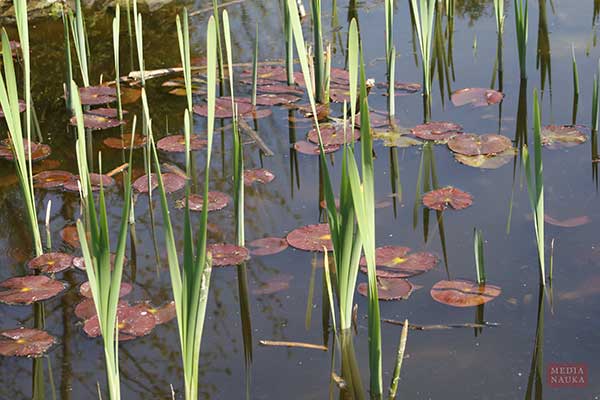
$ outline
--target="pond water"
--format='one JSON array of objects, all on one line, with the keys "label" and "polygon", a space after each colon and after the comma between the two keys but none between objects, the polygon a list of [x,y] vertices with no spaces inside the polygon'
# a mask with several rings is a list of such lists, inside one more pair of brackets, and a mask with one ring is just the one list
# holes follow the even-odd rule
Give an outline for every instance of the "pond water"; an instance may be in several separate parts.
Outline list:
[{"label": "pond water", "polygon": [[[581,216],[589,216],[590,223],[570,228],[546,224],[547,249],[554,238],[553,302],[539,296],[536,242],[526,184],[520,157],[493,171],[458,164],[445,144],[432,146],[439,186],[451,185],[473,194],[473,205],[462,211],[446,211],[439,221],[433,212],[425,225],[423,206],[415,199],[422,146],[389,149],[379,140],[374,141],[376,197],[385,206],[376,210],[376,245],[402,245],[435,254],[441,259],[435,269],[410,280],[420,287],[405,301],[381,302],[381,317],[422,325],[485,322],[499,324],[481,329],[461,328],[446,330],[410,331],[398,396],[407,399],[597,399],[600,395],[600,371],[597,310],[600,305],[600,258],[598,184],[595,143],[589,135],[586,143],[566,149],[543,151],[547,215],[559,220]],[[596,1],[539,0],[530,2],[527,82],[520,81],[512,2],[507,2],[504,38],[503,103],[487,107],[453,106],[448,93],[462,88],[490,86],[494,72],[497,45],[493,1],[456,0],[451,49],[446,15],[441,18],[445,68],[435,70],[430,119],[460,123],[468,133],[500,133],[515,140],[518,124],[525,124],[531,142],[533,89],[540,90],[543,125],[572,123],[571,45],[576,51],[581,89],[576,122],[590,126],[593,78],[599,54],[595,39]],[[289,248],[277,255],[252,257],[248,264],[253,354],[250,385],[251,399],[328,399],[331,352],[260,346],[259,339],[324,343],[322,256]],[[246,189],[246,240],[284,235],[299,226],[320,222],[318,157],[292,153],[287,109],[273,106],[273,115],[258,122],[258,131],[275,156],[261,158],[256,144],[245,145],[246,168],[269,168],[277,177],[267,185],[257,184]],[[88,338],[74,314],[79,284],[87,279],[81,271],[68,271],[57,276],[70,286],[67,292],[44,303],[46,330],[60,339],[35,374],[31,359],[0,358],[0,399],[31,398],[34,378],[42,379],[45,398],[75,399],[96,398],[96,382],[105,387],[102,341]],[[200,385],[202,399],[237,399],[245,397],[245,368],[236,268],[214,268],[201,354]],[[74,132],[69,126],[61,91],[65,72],[63,32],[61,19],[40,19],[31,23],[33,95],[45,142],[52,147],[51,159],[60,162],[59,168],[76,172]],[[182,398],[183,381],[177,325],[174,321],[157,327],[150,335],[122,344],[119,350],[123,399],[171,399],[171,384]],[[358,17],[368,77],[385,82],[384,6],[382,1],[351,2],[328,0],[323,2],[324,31],[334,50],[333,67],[344,67],[349,16]],[[128,298],[162,304],[172,298],[159,213],[152,228],[147,195],[139,195],[135,205],[137,244],[124,277],[135,288]],[[255,26],[260,26],[260,60],[282,60],[285,51],[278,0],[248,0],[229,6],[236,63],[252,62]],[[25,262],[33,256],[21,194],[11,162],[0,162],[0,280],[27,273]],[[480,308],[454,308],[435,302],[428,291],[437,281],[449,278],[475,279],[472,231],[476,227],[484,234],[487,281],[502,288],[500,297]],[[144,13],[144,47],[147,70],[179,65],[175,17],[184,4],[191,10],[206,8],[206,2],[168,4],[157,11]],[[112,79],[111,10],[86,9],[90,48],[92,81]],[[420,83],[422,78],[412,31],[408,1],[398,1],[395,8],[396,81]],[[166,77],[147,82],[155,135],[181,133],[185,98],[170,95],[161,85]],[[41,222],[47,202],[52,199],[51,229],[53,249],[79,254],[60,239],[60,231],[79,217],[78,196],[39,189],[35,195]],[[233,195],[231,133],[216,134],[210,188]],[[579,388],[552,388],[546,384],[546,366],[552,363],[584,363],[589,369],[589,384]],[[357,294],[358,313],[355,346],[364,384],[368,387],[367,299]],[[419,93],[396,98],[396,121],[406,129],[424,122],[422,97]],[[232,205],[209,215],[211,242],[235,242]],[[391,379],[401,327],[382,322],[384,388]],[[0,305],[0,330],[35,324],[33,307]],[[118,134],[118,128],[94,133],[94,149],[102,151],[105,171],[122,164],[122,152],[104,147],[101,140]],[[208,11],[191,18],[192,56],[203,57]],[[536,349],[536,331],[542,330],[540,385],[534,397],[528,397],[528,381],[532,376],[532,358]],[[122,71],[135,70],[126,25],[122,19]],[[114,238],[122,202],[119,188],[108,194]],[[289,288],[272,294],[255,294],[266,282],[289,279]],[[372,109],[385,111],[387,98],[375,87],[368,98]],[[341,153],[332,155],[333,182],[339,182]],[[183,232],[183,211],[174,209],[176,236]],[[303,139],[311,124],[299,123],[295,128],[296,139]],[[184,167],[184,158],[162,154],[162,160]],[[195,129],[203,135],[206,120],[196,115]],[[142,113],[140,103],[126,106],[130,115]],[[135,169],[144,169],[140,150],[134,156]],[[251,87],[239,84],[237,95],[249,95]],[[395,162],[399,185],[392,186]],[[171,204],[183,194],[170,195]]]}]

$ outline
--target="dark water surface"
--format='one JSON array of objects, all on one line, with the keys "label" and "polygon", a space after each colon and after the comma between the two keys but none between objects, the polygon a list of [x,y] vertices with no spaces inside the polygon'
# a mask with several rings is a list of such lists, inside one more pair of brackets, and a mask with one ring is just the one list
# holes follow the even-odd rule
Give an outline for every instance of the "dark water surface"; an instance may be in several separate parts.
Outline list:
[{"label": "dark water surface", "polygon": [[[433,212],[425,230],[421,206],[414,226],[413,210],[421,147],[391,150],[376,140],[376,200],[398,203],[376,211],[377,245],[401,245],[435,253],[442,260],[434,270],[410,280],[421,287],[405,302],[381,302],[381,317],[426,324],[476,322],[478,308],[457,309],[437,303],[428,295],[432,284],[446,277],[475,279],[472,234],[474,226],[484,231],[488,282],[502,287],[501,297],[485,305],[483,320],[500,324],[477,333],[472,329],[410,332],[400,385],[400,399],[513,399],[526,398],[538,323],[538,272],[535,236],[520,157],[497,170],[476,169],[457,163],[445,145],[433,146],[439,185],[452,185],[472,193],[475,203],[465,211],[443,213],[443,236]],[[497,45],[492,1],[456,1],[452,56],[448,52],[448,36],[443,34],[446,61],[450,59],[440,94],[439,73],[434,76],[432,120],[452,120],[473,133],[498,133],[515,138],[519,96],[527,96],[526,120],[531,140],[533,88],[542,90],[542,124],[570,124],[572,111],[571,44],[575,46],[581,86],[577,123],[590,124],[593,75],[599,54],[595,42],[593,1],[530,1],[527,83],[520,82],[512,2],[507,2],[504,44],[503,104],[483,108],[453,107],[447,92],[467,87],[490,87]],[[565,150],[543,150],[547,214],[559,219],[588,215],[592,222],[572,229],[546,225],[547,246],[555,238],[553,307],[544,299],[541,379],[545,385],[545,365],[555,362],[585,363],[589,368],[588,387],[567,389],[544,388],[538,399],[598,399],[600,395],[600,323],[597,317],[600,304],[600,210],[591,139],[584,144]],[[313,350],[260,347],[259,339],[323,342],[322,309],[322,256],[290,249],[276,255],[252,258],[248,264],[250,291],[279,276],[293,275],[289,289],[272,295],[254,295],[250,297],[254,352],[250,398],[254,399],[328,399],[331,354]],[[318,158],[299,154],[290,160],[288,110],[274,107],[272,116],[259,121],[259,132],[276,156],[260,158],[256,145],[245,146],[246,168],[265,166],[278,176],[272,183],[246,189],[246,239],[252,240],[266,236],[282,236],[298,226],[319,222]],[[45,303],[46,329],[61,340],[42,362],[47,398],[74,399],[96,398],[96,382],[105,387],[102,341],[87,338],[73,312],[85,274],[73,270],[58,277],[71,286],[67,293]],[[201,353],[201,397],[208,399],[240,399],[244,397],[244,356],[235,268],[214,269]],[[36,20],[31,27],[34,97],[45,141],[53,147],[52,159],[61,161],[60,168],[76,171],[74,132],[68,128],[62,92],[65,68],[61,20]],[[180,394],[183,384],[176,322],[157,327],[150,335],[124,344],[119,349],[123,399],[170,399],[170,383]],[[353,3],[324,1],[323,24],[335,51],[334,66],[344,67],[348,15],[358,15],[369,78],[385,81],[383,1]],[[135,270],[127,268],[125,278],[135,284],[130,300],[150,300],[157,305],[170,300],[171,292],[158,212],[156,229],[161,263],[157,270],[147,196],[140,195],[135,206],[138,240]],[[255,24],[260,24],[260,59],[283,59],[284,47],[278,1],[245,1],[230,7],[235,62],[251,62]],[[1,161],[0,216],[0,279],[25,274],[30,241],[19,187],[12,178],[13,164]],[[179,65],[175,18],[182,2],[143,15],[146,69]],[[91,49],[91,80],[112,79],[111,13],[91,8],[86,11]],[[421,83],[421,67],[415,64],[408,1],[397,1],[395,14],[396,80]],[[156,136],[181,132],[185,98],[167,95],[160,78],[147,83]],[[38,190],[36,196],[41,221],[49,199],[53,204],[51,224],[55,249],[76,252],[60,240],[59,231],[78,217],[78,196]],[[0,361],[0,399],[23,399],[32,397],[32,360],[3,357]],[[233,194],[230,131],[215,136],[211,189]],[[397,124],[409,128],[424,121],[421,94],[396,98]],[[382,323],[384,387],[390,382],[401,327]],[[357,294],[358,318],[357,355],[366,387],[368,383],[366,299]],[[210,215],[211,241],[235,242],[232,206]],[[0,329],[33,325],[33,307],[0,306]],[[102,151],[106,170],[122,163],[122,152],[104,148],[101,140],[118,134],[118,129],[94,133],[94,148]],[[208,12],[191,18],[193,56],[203,56]],[[390,160],[398,159],[402,195],[391,198]],[[122,71],[132,70],[126,23],[122,18]],[[109,197],[114,229],[120,215],[121,193],[114,188]],[[386,110],[386,101],[380,88],[368,98],[373,109]],[[181,238],[183,213],[174,209],[176,234]],[[340,154],[334,154],[334,183],[339,179]],[[302,139],[311,126],[302,123],[296,127],[297,138]],[[183,166],[183,157],[163,156],[163,160]],[[191,10],[207,7],[206,1],[186,4]],[[514,192],[510,233],[506,234],[513,188]],[[313,300],[307,300],[312,274],[315,280]],[[205,119],[196,117],[195,126],[202,135]],[[135,168],[142,169],[142,152],[137,151]],[[239,85],[237,94],[248,95],[251,87]],[[139,104],[125,108],[141,117]],[[307,301],[312,312],[310,323],[306,323]],[[442,239],[446,246],[447,266],[443,260]]]}]

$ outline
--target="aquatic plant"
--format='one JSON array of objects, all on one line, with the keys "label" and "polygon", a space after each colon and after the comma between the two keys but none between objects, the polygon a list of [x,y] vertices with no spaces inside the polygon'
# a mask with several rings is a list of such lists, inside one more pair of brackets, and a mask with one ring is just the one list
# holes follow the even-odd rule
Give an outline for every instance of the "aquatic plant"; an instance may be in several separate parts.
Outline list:
[{"label": "aquatic plant", "polygon": [[527,79],[526,64],[527,43],[528,37],[528,0],[514,0],[516,35],[521,79]]},{"label": "aquatic plant", "polygon": [[19,182],[27,211],[29,227],[33,237],[33,245],[37,256],[43,253],[42,243],[38,223],[33,182],[31,127],[32,111],[30,54],[29,43],[29,31],[27,11],[27,2],[23,0],[14,1],[15,14],[23,59],[23,72],[25,103],[25,128],[21,119],[17,83],[17,76],[15,70],[10,43],[6,31],[2,29],[2,48],[3,74],[0,74],[0,103],[8,129],[8,135]]},{"label": "aquatic plant", "polygon": [[573,126],[576,124],[579,93],[579,80],[577,62],[575,56],[575,50],[573,44],[571,47],[572,64],[573,84],[573,100],[572,121]]},{"label": "aquatic plant", "polygon": [[[190,182],[186,183],[186,195],[184,213],[184,235],[183,266],[180,265],[166,193],[157,152],[150,131],[150,140],[152,144],[154,164],[157,171],[157,177],[164,227],[164,232],[171,283],[176,310],[184,373],[185,391],[185,398],[189,400],[198,398],[198,381],[200,349],[212,268],[212,256],[207,250],[207,233],[208,207],[203,207],[195,245],[189,206]],[[217,35],[215,18],[211,15],[207,29],[207,94],[208,108],[206,165],[203,189],[203,204],[208,204],[208,193],[213,136],[217,75]],[[187,109],[184,115],[184,132],[186,144],[186,170],[189,175],[190,167],[189,147],[191,131],[190,114]],[[147,114],[147,103],[143,103]]]},{"label": "aquatic plant", "polygon": [[284,12],[283,28],[285,37],[286,49],[286,69],[287,85],[294,85],[294,58],[293,47],[294,45],[293,40],[292,29],[290,19],[290,11],[287,0],[283,0],[283,14]]},{"label": "aquatic plant", "polygon": [[421,66],[423,77],[423,94],[430,99],[431,91],[431,85],[432,81],[431,76],[431,47],[434,24],[434,19],[436,0],[419,0],[419,4],[416,0],[411,0],[410,4],[418,39],[422,62]]},{"label": "aquatic plant", "polygon": [[600,59],[598,63],[598,68],[596,74],[594,74],[594,78],[592,98],[592,113],[591,124],[593,132],[598,132],[599,121],[598,117],[599,113],[599,107],[600,105],[598,99],[599,94],[600,90]]},{"label": "aquatic plant", "polygon": [[387,66],[388,88],[388,113],[391,119],[395,114],[395,63],[396,51],[393,42],[393,0],[385,0],[385,10],[386,28],[385,32],[386,42],[386,58]]},{"label": "aquatic plant", "polygon": [[69,19],[73,41],[80,69],[81,76],[85,87],[90,86],[89,71],[89,52],[87,36],[82,8],[81,4],[81,0],[75,0],[75,15],[69,10]]},{"label": "aquatic plant", "polygon": [[[114,262],[111,262],[111,254],[107,208],[103,186],[101,182],[97,210],[92,191],[88,161],[86,134],[83,122],[83,114],[77,85],[71,81],[72,104],[77,120],[77,133],[76,150],[80,184],[80,194],[82,206],[82,218],[77,220],[77,231],[85,262],[87,275],[98,318],[100,329],[103,339],[109,396],[111,400],[121,399],[118,354],[118,332],[117,309],[122,277],[124,261],[124,255],[127,239],[129,217],[131,209],[131,177],[132,150],[129,157],[129,169],[124,178],[124,202],[122,206],[121,219]],[[99,157],[99,168],[102,169],[102,161]],[[132,131],[135,132],[135,118]]]},{"label": "aquatic plant", "polygon": [[112,23],[113,43],[113,53],[115,72],[115,85],[116,87],[117,101],[118,118],[121,122],[123,119],[123,112],[121,95],[120,72],[120,4],[117,2],[115,10],[115,16]]},{"label": "aquatic plant", "polygon": [[541,130],[541,114],[538,97],[537,89],[534,89],[533,113],[534,135],[534,158],[533,173],[532,169],[529,151],[527,145],[523,145],[523,164],[525,171],[530,204],[533,214],[534,228],[536,236],[540,277],[540,283],[544,286],[546,281],[545,272],[544,218],[544,189],[543,172]]},{"label": "aquatic plant", "polygon": [[400,337],[397,353],[396,361],[391,383],[389,389],[388,400],[395,400],[398,388],[400,375],[406,347],[408,332],[409,324],[408,319],[405,319]]},{"label": "aquatic plant", "polygon": [[321,103],[327,102],[328,99],[325,99],[325,69],[324,54],[323,39],[321,17],[321,0],[311,0],[311,15],[313,27],[313,35],[314,57],[313,63],[314,73],[314,80],[315,84],[314,93],[316,102]]},{"label": "aquatic plant", "polygon": [[474,252],[475,260],[477,275],[477,283],[481,285],[486,283],[486,279],[484,261],[483,240],[483,236],[480,230],[474,228]]}]

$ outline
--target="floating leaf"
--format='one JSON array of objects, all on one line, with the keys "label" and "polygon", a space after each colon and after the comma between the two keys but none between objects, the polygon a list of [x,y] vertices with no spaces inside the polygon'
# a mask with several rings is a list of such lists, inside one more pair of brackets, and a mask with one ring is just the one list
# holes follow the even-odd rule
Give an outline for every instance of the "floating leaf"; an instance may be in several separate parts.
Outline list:
[{"label": "floating leaf", "polygon": [[412,134],[422,139],[443,142],[463,133],[463,127],[453,122],[442,122],[438,121],[436,122],[429,122],[424,124],[418,125],[411,129]]},{"label": "floating leaf", "polygon": [[477,306],[488,302],[494,299],[500,295],[501,289],[495,285],[485,284],[480,285],[471,281],[458,279],[456,280],[443,280],[436,283],[432,288],[430,292],[433,299],[444,304],[456,307],[468,307]]},{"label": "floating leaf", "polygon": [[[163,173],[162,176],[164,187],[166,193],[172,193],[182,189],[185,187],[186,181],[184,178],[177,174],[171,173]],[[147,175],[143,175],[134,181],[132,186],[137,192],[142,193],[148,193],[148,179]],[[158,187],[158,182],[155,173],[151,173],[151,185],[153,191]]]},{"label": "floating leaf", "polygon": [[[171,135],[162,138],[156,143],[156,147],[160,150],[165,152],[182,153],[186,152],[185,143],[185,135]],[[190,135],[190,151],[196,151],[207,147],[207,140],[201,139],[199,135]]]},{"label": "floating leaf", "polygon": [[393,147],[404,148],[408,147],[422,144],[422,142],[413,138],[409,136],[404,132],[400,130],[379,130],[373,131],[372,135],[374,139],[383,140],[384,146],[389,147]]},{"label": "floating leaf", "polygon": [[[332,123],[320,125],[320,129],[321,137],[324,145],[341,145],[359,140],[360,136],[360,129],[354,129],[354,133],[352,135],[350,124],[347,122],[346,129],[346,136],[344,136],[344,127],[343,123]],[[316,128],[308,132],[307,139],[311,142],[317,144],[319,143],[318,133]]]},{"label": "floating leaf", "polygon": [[[118,110],[114,108],[95,108],[97,109],[88,110],[85,114],[98,116],[106,118],[118,118]],[[128,113],[128,111],[124,110],[123,111],[123,115],[129,114]]]},{"label": "floating leaf", "polygon": [[146,303],[145,304],[148,308],[149,313],[153,315],[156,321],[156,325],[164,324],[176,318],[176,308],[175,303],[176,302],[172,301],[160,307],[156,308],[151,306],[150,304]]},{"label": "floating leaf", "polygon": [[[413,94],[418,93],[421,89],[421,85],[418,83],[410,83],[396,82],[394,85],[395,91],[394,89],[395,96],[404,96]],[[378,88],[387,90],[381,95],[387,96],[389,95],[387,92],[389,85],[387,82],[378,82],[376,85]]]},{"label": "floating leaf", "polygon": [[[26,104],[23,100],[19,99],[18,102],[19,107],[19,111],[20,113],[26,110]],[[0,108],[0,118],[5,118],[5,115],[1,107]]]},{"label": "floating leaf", "polygon": [[[116,184],[115,180],[111,177],[107,175],[93,173],[89,173],[89,178],[90,184],[93,192],[99,191],[101,186],[105,189],[112,187]],[[75,192],[79,192],[80,183],[79,182],[79,176],[74,176],[74,179],[64,183],[63,187],[65,191]]]},{"label": "floating leaf", "polygon": [[273,114],[271,109],[252,109],[252,111],[245,114],[244,115],[243,117],[247,119],[258,119],[265,118]]},{"label": "floating leaf", "polygon": [[288,246],[286,239],[277,237],[267,237],[265,238],[257,239],[248,243],[248,247],[250,247],[250,254],[260,256],[271,255],[279,253],[285,250]]},{"label": "floating leaf", "polygon": [[0,283],[0,288],[4,288],[8,290],[0,291],[0,302],[8,304],[17,304],[26,305],[52,298],[65,289],[64,284],[57,280],[52,279],[44,275],[29,275],[31,276],[16,277],[10,278]]},{"label": "floating leaf", "polygon": [[[318,145],[311,143],[307,141],[302,140],[294,143],[293,148],[297,151],[303,154],[312,155],[320,155],[320,148]],[[335,144],[333,145],[324,145],[324,153],[327,154],[332,153],[340,149],[340,145]]]},{"label": "floating leaf", "polygon": [[0,355],[8,357],[14,356],[29,357],[37,357],[41,356],[53,346],[58,340],[43,330],[20,327],[15,329],[0,331]]},{"label": "floating leaf", "polygon": [[544,221],[549,224],[556,226],[567,228],[571,228],[587,224],[591,222],[591,218],[587,216],[582,216],[574,217],[562,220],[558,220],[547,214],[544,214]]},{"label": "floating leaf", "polygon": [[[385,301],[404,300],[408,299],[415,287],[409,281],[402,279],[377,279],[378,299],[381,301]],[[358,285],[357,290],[360,295],[367,297],[368,295],[368,285],[365,281]]]},{"label": "floating leaf", "polygon": [[[88,281],[81,283],[79,290],[80,295],[86,298],[92,298],[92,294],[89,283]],[[119,293],[119,297],[123,297],[129,294],[130,294],[133,289],[132,285],[126,282],[121,282]]]},{"label": "floating leaf", "polygon": [[[232,118],[233,114],[231,99],[230,97],[221,97],[216,99],[215,104],[215,118]],[[249,99],[236,97],[235,100],[238,111],[238,115],[244,115],[252,112],[253,108]],[[204,103],[193,106],[194,113],[204,117],[208,117],[208,104]]]},{"label": "floating leaf", "polygon": [[[117,119],[111,118],[107,118],[102,116],[85,113],[83,116],[83,123],[85,128],[95,130],[102,130],[117,127],[126,123]],[[74,115],[69,121],[71,125],[76,126],[77,124],[77,119]]]},{"label": "floating leaf", "polygon": [[314,224],[308,225],[296,229],[292,231],[287,235],[286,239],[289,245],[297,249],[308,251],[312,251],[323,252],[323,245],[329,251],[333,251],[333,246],[331,240],[331,236],[330,229],[328,224]]},{"label": "floating leaf", "polygon": [[48,171],[43,171],[33,176],[34,187],[38,188],[49,189],[57,189],[62,188],[64,184],[71,181],[76,178],[73,174],[67,171],[57,170],[52,170]]},{"label": "floating leaf", "polygon": [[294,103],[300,100],[300,97],[290,94],[283,93],[279,94],[266,93],[268,94],[260,94],[256,96],[256,105],[265,106],[275,106]]},{"label": "floating leaf", "polygon": [[[383,278],[406,278],[421,274],[434,268],[438,262],[438,258],[434,254],[423,252],[409,254],[411,248],[399,246],[384,246],[376,249],[376,276]],[[360,261],[361,271],[367,273],[366,260],[363,256]]]},{"label": "floating leaf", "polygon": [[463,134],[461,135],[455,136],[448,141],[448,146],[453,152],[469,156],[499,154],[511,148],[512,144],[511,140],[505,136],[494,134],[485,134],[481,135],[471,134]]},{"label": "floating leaf", "polygon": [[[84,321],[96,316],[96,309],[95,304],[92,298],[86,298],[80,302],[75,306],[74,313],[76,317]],[[128,302],[124,300],[119,300],[117,304],[117,308],[125,307],[126,306],[130,306]]]},{"label": "floating leaf", "polygon": [[457,161],[465,165],[477,168],[490,169],[497,169],[513,160],[518,151],[514,147],[495,155],[479,155],[471,156],[455,153],[454,156]]},{"label": "floating leaf", "polygon": [[135,135],[133,143],[133,147],[131,141],[132,137],[131,133],[126,133],[118,137],[110,137],[103,140],[103,144],[108,147],[114,149],[128,149],[132,146],[133,149],[141,148],[145,146],[147,142],[147,137],[142,135]]},{"label": "floating leaf", "polygon": [[[23,138],[23,147],[25,151],[25,159],[29,161],[29,147],[31,147],[31,158],[33,162],[34,162],[46,159],[51,153],[51,149],[49,145],[40,143],[31,142],[30,146],[28,140]],[[11,143],[10,138],[6,138],[0,142],[0,158],[3,158],[9,161],[13,161],[14,159],[12,147]]]},{"label": "floating leaf", "polygon": [[73,266],[73,256],[65,253],[55,252],[50,252],[37,257],[29,261],[27,265],[31,269],[38,270],[43,273],[51,274],[60,272],[70,268]]},{"label": "floating leaf", "polygon": [[298,96],[304,96],[304,91],[293,86],[284,85],[280,84],[269,84],[267,85],[261,85],[257,87],[257,91],[262,93],[277,94],[285,93],[292,94]]},{"label": "floating leaf", "polygon": [[121,101],[122,105],[125,105],[134,103],[138,101],[141,97],[141,89],[137,88],[123,87],[123,85],[120,89],[121,95]]},{"label": "floating leaf", "polygon": [[452,93],[451,98],[452,103],[457,107],[469,104],[475,107],[481,107],[500,103],[503,99],[504,95],[503,93],[492,89],[482,88],[464,88],[456,91]]},{"label": "floating leaf", "polygon": [[[130,340],[147,335],[152,331],[156,324],[156,318],[148,310],[146,306],[142,304],[124,306],[117,308],[117,315],[119,334],[119,341],[125,341]],[[95,315],[85,321],[83,329],[86,334],[91,337],[98,337],[101,333],[98,317]]]},{"label": "floating leaf", "polygon": [[468,207],[473,203],[472,197],[470,194],[453,187],[450,186],[438,189],[429,192],[424,195],[422,200],[424,205],[429,208],[434,210],[441,211],[445,210],[449,206],[456,210],[460,210]]},{"label": "floating leaf", "polygon": [[74,225],[70,225],[72,226],[67,226],[63,228],[60,232],[60,235],[63,241],[69,245],[74,248],[79,248],[81,247],[76,226]]},{"label": "floating leaf", "polygon": [[[208,191],[208,211],[215,211],[220,210],[224,208],[228,205],[229,201],[229,196],[224,193],[216,191]],[[189,207],[190,211],[202,211],[203,207],[203,196],[196,194],[191,194],[189,197]],[[186,203],[186,199],[184,198],[176,201],[176,208],[185,208]]]},{"label": "floating leaf", "polygon": [[[85,258],[83,257],[74,257],[73,260],[73,266],[78,269],[80,270],[84,270],[86,269]],[[112,253],[111,253],[110,258],[111,268],[111,272],[114,268],[114,265],[116,257],[116,254]],[[125,265],[129,262],[128,261],[127,257],[124,257],[123,262],[124,266]]]},{"label": "floating leaf", "polygon": [[92,105],[107,104],[116,101],[116,94],[117,96],[116,88],[105,86],[90,86],[79,88],[80,101],[82,105]]},{"label": "floating leaf", "polygon": [[556,149],[572,147],[583,143],[588,139],[581,126],[575,125],[549,125],[543,127],[541,133],[542,141],[542,145],[552,150]]},{"label": "floating leaf", "polygon": [[293,276],[288,274],[277,274],[276,276],[272,277],[266,281],[261,283],[260,286],[252,290],[253,295],[268,295],[283,291],[288,289],[292,280],[293,280]]},{"label": "floating leaf", "polygon": [[268,170],[263,168],[255,169],[244,170],[243,174],[244,178],[244,185],[249,186],[256,182],[263,184],[270,183],[276,177],[272,172]]},{"label": "floating leaf", "polygon": [[213,244],[207,245],[207,251],[210,251],[212,254],[213,266],[234,266],[240,264],[249,259],[249,251],[245,248],[231,244],[221,243]]}]

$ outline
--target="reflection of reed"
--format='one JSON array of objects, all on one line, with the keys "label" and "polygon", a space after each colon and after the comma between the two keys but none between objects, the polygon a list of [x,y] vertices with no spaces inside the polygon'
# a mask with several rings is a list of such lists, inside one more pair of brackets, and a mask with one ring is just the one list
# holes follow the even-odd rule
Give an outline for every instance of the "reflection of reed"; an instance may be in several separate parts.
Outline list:
[{"label": "reflection of reed", "polygon": [[542,98],[544,93],[546,80],[547,79],[549,84],[550,102],[552,98],[552,80],[551,57],[550,39],[549,34],[547,19],[546,4],[546,0],[538,0],[539,8],[538,33],[536,67],[540,72],[541,92]]},{"label": "reflection of reed", "polygon": [[535,342],[528,379],[528,382],[525,395],[525,400],[529,400],[533,399],[538,400],[543,400],[543,376],[544,372],[543,357],[543,344],[544,322],[544,297],[545,292],[543,286],[539,286],[538,293],[538,301],[537,320]]}]

